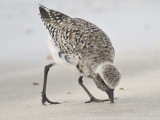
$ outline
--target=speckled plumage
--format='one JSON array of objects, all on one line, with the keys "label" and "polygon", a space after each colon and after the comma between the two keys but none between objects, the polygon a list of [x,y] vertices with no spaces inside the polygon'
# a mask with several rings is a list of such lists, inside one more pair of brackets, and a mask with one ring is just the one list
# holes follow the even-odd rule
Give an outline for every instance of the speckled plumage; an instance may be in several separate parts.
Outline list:
[{"label": "speckled plumage", "polygon": [[[40,6],[40,8],[41,18],[50,34],[50,39],[49,37],[48,44],[50,49],[55,63],[62,65],[73,71],[78,73],[81,76],[89,77],[94,79],[94,81],[98,88],[99,88],[104,91],[106,91],[109,85],[109,87],[114,89],[117,85],[119,81],[120,77],[120,74],[113,64],[115,54],[114,49],[111,42],[109,38],[100,28],[93,24],[85,20],[78,18],[72,18],[60,12],[50,9],[47,8],[43,6]],[[109,70],[111,71],[106,71]]]},{"label": "speckled plumage", "polygon": [[[114,49],[107,35],[99,28],[95,25],[89,22],[79,18],[72,18],[62,13],[49,9],[47,9],[48,13],[48,17],[41,16],[41,17],[52,38],[50,41],[53,45],[58,47],[60,49],[59,53],[59,57],[62,57],[62,54],[65,54],[65,59],[72,64],[74,62],[70,62],[70,55],[72,60],[74,58],[78,59],[77,65],[80,70],[85,76],[92,76],[93,74],[93,70],[95,70],[97,66],[98,65],[103,62],[108,61],[113,62],[114,56]],[[87,71],[87,75],[82,71]]]}]

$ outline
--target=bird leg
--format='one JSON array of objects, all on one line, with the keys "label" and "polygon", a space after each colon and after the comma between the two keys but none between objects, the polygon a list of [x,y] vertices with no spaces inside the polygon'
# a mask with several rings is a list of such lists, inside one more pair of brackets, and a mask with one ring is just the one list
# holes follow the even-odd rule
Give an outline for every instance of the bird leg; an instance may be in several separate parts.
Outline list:
[{"label": "bird leg", "polygon": [[51,63],[51,64],[46,65],[44,71],[44,78],[43,89],[41,93],[42,93],[42,103],[44,106],[46,101],[47,102],[51,104],[61,104],[57,102],[53,102],[48,99],[46,95],[46,90],[47,78],[50,67],[53,67],[51,66],[55,65],[55,63]]},{"label": "bird leg", "polygon": [[84,85],[83,82],[82,78],[84,77],[80,76],[78,80],[80,85],[81,85],[90,98],[90,100],[84,103],[98,102],[110,101],[108,99],[104,100],[100,100],[94,97]]}]

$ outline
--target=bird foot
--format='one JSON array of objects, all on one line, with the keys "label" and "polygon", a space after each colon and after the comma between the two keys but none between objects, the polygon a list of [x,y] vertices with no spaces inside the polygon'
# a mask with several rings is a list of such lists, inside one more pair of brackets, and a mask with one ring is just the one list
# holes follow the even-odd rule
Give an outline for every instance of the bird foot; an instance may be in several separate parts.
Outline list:
[{"label": "bird foot", "polygon": [[93,97],[94,98],[92,98],[88,101],[84,103],[98,102],[102,102],[109,101],[109,99],[101,100]]},{"label": "bird foot", "polygon": [[53,102],[49,100],[46,96],[46,94],[42,92],[42,103],[44,106],[46,102],[50,103],[51,104],[61,104],[58,102]]}]

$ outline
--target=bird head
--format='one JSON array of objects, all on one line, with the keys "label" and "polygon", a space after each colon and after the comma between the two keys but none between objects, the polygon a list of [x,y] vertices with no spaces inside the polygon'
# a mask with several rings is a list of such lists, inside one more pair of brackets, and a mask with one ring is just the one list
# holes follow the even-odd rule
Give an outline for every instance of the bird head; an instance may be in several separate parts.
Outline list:
[{"label": "bird head", "polygon": [[101,89],[107,93],[110,101],[110,103],[114,103],[114,90],[116,86],[117,86],[119,82],[121,77],[120,73],[116,67],[111,63],[107,62],[101,64],[97,67],[96,72],[96,78],[97,80],[103,82],[101,83],[105,85],[105,88]]}]

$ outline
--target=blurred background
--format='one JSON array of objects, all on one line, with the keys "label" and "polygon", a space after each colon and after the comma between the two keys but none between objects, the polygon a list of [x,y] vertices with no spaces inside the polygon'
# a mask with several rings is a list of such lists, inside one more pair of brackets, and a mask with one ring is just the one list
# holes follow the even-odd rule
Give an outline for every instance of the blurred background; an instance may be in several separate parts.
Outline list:
[{"label": "blurred background", "polygon": [[[159,40],[160,38],[159,33],[160,23],[159,25],[160,17],[160,1],[158,0],[66,0],[16,0],[12,1],[8,0],[0,0],[0,27],[0,44],[0,77],[9,72],[12,73],[16,70],[33,68],[42,65],[44,66],[44,62],[47,62],[46,57],[51,54],[45,41],[48,39],[48,32],[45,28],[40,18],[39,13],[38,4],[41,4],[45,6],[62,12],[72,17],[82,18],[86,20],[90,21],[98,26],[105,31],[110,38],[113,44],[116,51],[116,56],[115,61],[123,72],[127,75],[145,71],[149,69],[157,69],[160,63],[159,56],[160,58],[159,49]],[[141,67],[141,69],[137,69],[137,67]]]},{"label": "blurred background", "polygon": [[[102,105],[99,109],[99,105],[95,108],[101,112],[99,114],[85,113],[90,116],[100,115],[98,118],[101,118],[101,114],[102,109],[111,111],[109,114],[114,118],[116,113],[118,117],[124,117],[128,113],[129,118],[138,116],[145,117],[154,115],[158,117],[160,108],[156,103],[160,100],[160,96],[157,96],[159,85],[160,87],[160,82],[158,82],[160,68],[160,0],[0,0],[0,108],[1,106],[0,113],[2,113],[0,119],[7,120],[6,118],[10,119],[27,119],[26,115],[30,116],[36,120],[40,113],[31,114],[35,111],[41,111],[42,114],[44,110],[41,106],[41,93],[43,81],[43,76],[44,66],[52,62],[50,58],[50,52],[46,42],[49,34],[40,18],[38,4],[41,4],[47,7],[61,12],[73,17],[82,18],[91,22],[100,27],[108,35],[112,42],[116,52],[115,63],[121,71],[122,77],[120,84],[116,90],[116,97],[119,97],[117,107],[115,104],[115,109],[110,106],[105,107]],[[50,70],[48,81],[47,93],[52,101],[54,98],[66,103],[67,100],[75,103],[71,100],[80,101],[79,104],[80,104],[88,98],[85,93],[81,93],[82,89],[77,83],[78,76],[73,74],[69,71],[57,66]],[[92,110],[91,106],[84,107],[83,105],[79,105],[75,109],[74,103],[70,108],[69,104],[64,104],[69,109],[63,109],[64,115],[71,107],[70,113],[73,113],[82,107],[81,116],[83,117],[84,109],[90,111]],[[93,82],[86,79],[85,82],[99,98],[106,98],[106,94],[99,93]],[[54,113],[55,108],[60,109],[54,106],[51,111],[51,107],[45,109],[49,109],[52,113],[45,111],[49,117],[53,112],[55,117],[66,117],[61,114]],[[47,119],[42,115],[38,118],[43,119]],[[142,104],[136,104],[139,100]],[[151,112],[147,112],[147,110],[151,110]],[[142,112],[146,114],[138,114]],[[108,114],[104,113],[102,116]],[[77,112],[78,115],[81,112]],[[130,114],[130,112],[135,114]]]}]

